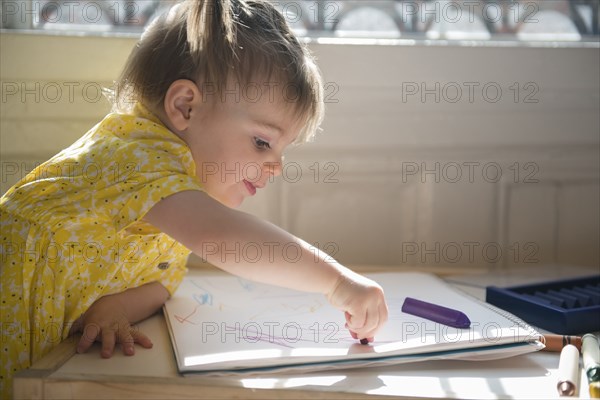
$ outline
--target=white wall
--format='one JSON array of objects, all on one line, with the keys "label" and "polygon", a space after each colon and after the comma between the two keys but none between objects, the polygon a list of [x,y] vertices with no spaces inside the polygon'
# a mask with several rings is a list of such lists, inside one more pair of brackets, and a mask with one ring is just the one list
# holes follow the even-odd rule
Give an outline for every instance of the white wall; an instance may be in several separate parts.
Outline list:
[{"label": "white wall", "polygon": [[[392,46],[311,44],[327,83],[327,118],[315,142],[289,152],[284,176],[245,205],[244,209],[265,217],[309,241],[316,242],[345,263],[389,265],[412,264],[510,267],[519,264],[561,263],[599,265],[599,216],[600,72],[598,48],[415,46]],[[114,80],[136,40],[121,38],[42,36],[4,33],[0,36],[2,93],[0,135],[2,166],[2,192],[37,162],[43,161],[76,139],[101,118],[110,108],[104,100],[96,101],[96,88]],[[406,91],[423,86],[436,92],[424,97]],[[463,97],[455,102],[457,86],[463,90]],[[503,93],[493,102],[498,86]],[[469,86],[475,89],[469,102]],[[440,173],[424,173],[437,167]]]},{"label": "white wall", "polygon": [[[292,152],[287,159],[292,164],[285,184],[277,187],[249,207],[304,238],[329,247],[344,262],[392,265],[398,263],[505,267],[522,264],[557,263],[599,265],[599,195],[600,89],[599,52],[597,48],[544,48],[429,46],[367,46],[313,45],[331,94],[324,130],[315,143]],[[305,179],[295,183],[299,164]],[[320,166],[320,175],[316,178],[315,167]],[[422,98],[422,89],[431,91]],[[463,91],[459,101],[457,87]]]}]

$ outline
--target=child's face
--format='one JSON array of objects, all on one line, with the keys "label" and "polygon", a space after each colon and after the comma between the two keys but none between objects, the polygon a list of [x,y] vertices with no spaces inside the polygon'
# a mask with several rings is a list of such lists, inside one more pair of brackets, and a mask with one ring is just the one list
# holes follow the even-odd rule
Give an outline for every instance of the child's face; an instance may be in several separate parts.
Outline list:
[{"label": "child's face", "polygon": [[224,102],[217,100],[214,108],[208,103],[201,104],[202,109],[192,113],[190,124],[185,136],[186,141],[190,147],[196,164],[197,175],[209,195],[230,207],[238,207],[246,197],[255,195],[256,191],[271,182],[272,178],[281,174],[283,152],[296,138],[301,128],[301,123],[292,115],[292,107],[281,98],[267,95],[261,97],[258,101],[250,102],[243,98],[236,99],[234,95],[229,95]]}]

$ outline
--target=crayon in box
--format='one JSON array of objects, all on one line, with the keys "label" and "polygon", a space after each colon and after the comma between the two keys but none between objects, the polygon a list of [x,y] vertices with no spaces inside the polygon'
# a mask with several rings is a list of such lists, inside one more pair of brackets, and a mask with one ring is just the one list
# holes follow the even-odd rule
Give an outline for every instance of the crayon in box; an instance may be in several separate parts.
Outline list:
[{"label": "crayon in box", "polygon": [[519,317],[534,326],[556,333],[569,335],[600,331],[600,274],[581,278],[551,281],[503,288],[492,286],[486,287],[486,301]]}]

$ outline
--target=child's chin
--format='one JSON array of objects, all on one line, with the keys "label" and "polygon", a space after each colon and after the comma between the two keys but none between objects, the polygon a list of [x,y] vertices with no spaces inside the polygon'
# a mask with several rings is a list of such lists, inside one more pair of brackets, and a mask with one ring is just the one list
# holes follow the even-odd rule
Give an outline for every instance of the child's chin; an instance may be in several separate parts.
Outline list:
[{"label": "child's chin", "polygon": [[242,197],[233,199],[224,199],[226,200],[221,202],[221,203],[230,208],[234,209],[239,208],[242,204],[244,200],[244,199],[243,195]]},{"label": "child's chin", "polygon": [[226,207],[234,209],[240,207],[245,199],[244,196],[234,197],[223,196],[219,196],[215,193],[211,194],[212,193],[207,192],[209,195],[211,197]]}]

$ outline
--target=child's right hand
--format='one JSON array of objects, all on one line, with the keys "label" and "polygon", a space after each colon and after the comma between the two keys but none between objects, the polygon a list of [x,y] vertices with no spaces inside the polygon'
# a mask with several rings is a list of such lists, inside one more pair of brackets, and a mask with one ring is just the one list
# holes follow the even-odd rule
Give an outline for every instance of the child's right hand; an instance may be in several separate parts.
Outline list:
[{"label": "child's right hand", "polygon": [[134,347],[134,343],[138,343],[145,348],[152,348],[152,341],[143,333],[131,326],[130,320],[126,314],[124,306],[120,298],[124,295],[121,293],[102,297],[92,304],[92,305],[79,319],[74,326],[75,330],[81,332],[82,335],[77,347],[77,353],[85,353],[92,345],[96,341],[102,341],[101,357],[108,358],[112,356],[116,343],[121,343],[123,354],[128,355],[134,355],[135,351]]},{"label": "child's right hand", "polygon": [[81,353],[87,351],[95,341],[102,341],[101,357],[108,358],[113,354],[116,342],[121,344],[124,355],[131,355],[135,354],[134,342],[145,348],[152,348],[152,342],[146,335],[134,328],[132,324],[147,318],[161,308],[169,296],[169,291],[160,283],[156,281],[136,287],[130,288],[122,292],[104,296],[95,301],[85,313],[72,326],[70,334],[78,332],[83,333],[77,347],[77,352]]},{"label": "child's right hand", "polygon": [[345,312],[346,322],[346,326],[350,331],[351,335],[356,339],[367,339],[372,342],[376,333],[384,324],[387,320],[388,316],[388,310],[383,290],[379,284],[367,278],[349,271],[341,274],[331,291],[327,294],[327,298],[333,306]]}]

